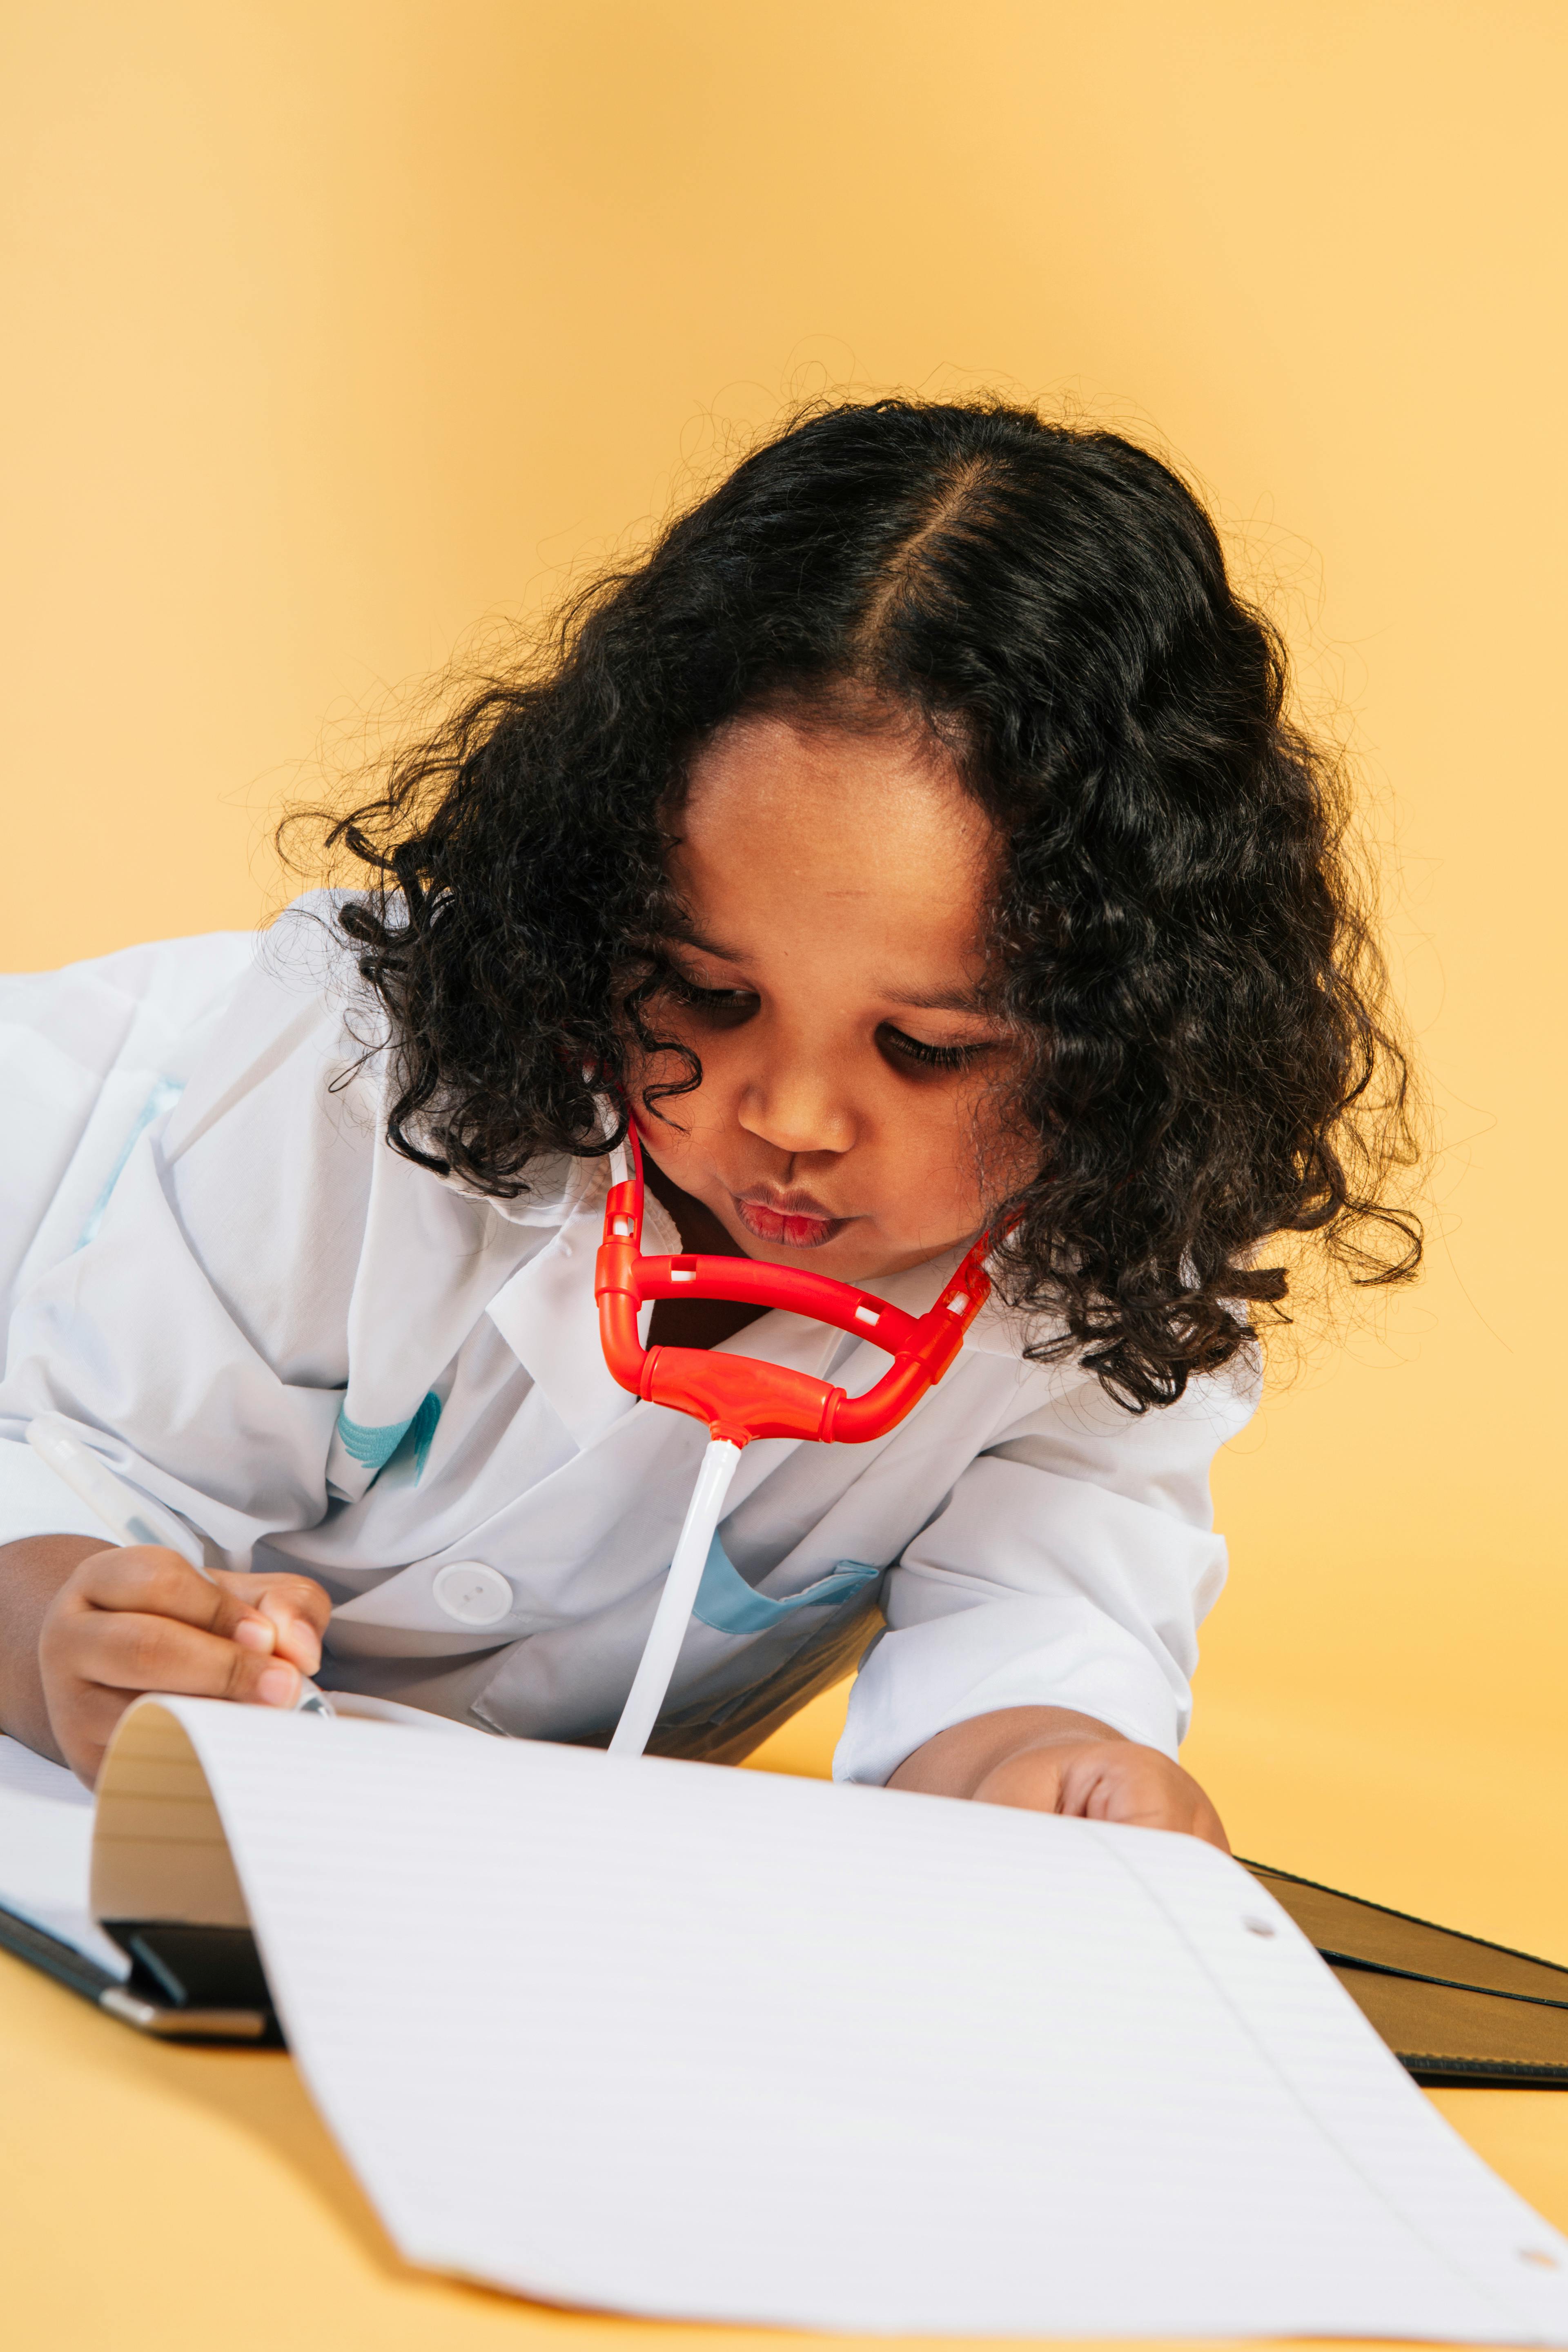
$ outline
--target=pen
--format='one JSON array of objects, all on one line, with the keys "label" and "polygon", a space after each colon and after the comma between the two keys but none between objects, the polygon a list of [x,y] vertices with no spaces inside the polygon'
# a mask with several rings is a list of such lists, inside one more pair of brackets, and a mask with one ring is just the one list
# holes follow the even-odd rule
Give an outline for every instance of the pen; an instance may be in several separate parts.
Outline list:
[{"label": "pen", "polygon": [[[198,1538],[175,1515],[139,1493],[117,1476],[77,1438],[61,1416],[47,1413],[35,1417],[26,1429],[27,1441],[42,1461],[102,1520],[121,1545],[155,1545],[174,1549],[208,1583],[216,1582],[204,1561]],[[315,1685],[302,1677],[294,1709],[327,1717],[335,1714],[330,1701]]]}]

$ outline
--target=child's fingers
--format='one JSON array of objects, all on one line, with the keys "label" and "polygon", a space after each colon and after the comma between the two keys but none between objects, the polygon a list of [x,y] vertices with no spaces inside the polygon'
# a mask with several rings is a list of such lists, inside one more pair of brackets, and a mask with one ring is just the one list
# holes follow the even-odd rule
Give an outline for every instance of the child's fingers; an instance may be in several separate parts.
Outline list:
[{"label": "child's fingers", "polygon": [[289,1708],[298,1698],[302,1671],[313,1671],[320,1645],[312,1619],[327,1614],[326,1596],[304,1579],[278,1579],[279,1585],[296,1587],[300,1612],[282,1611],[288,1636],[254,1602],[269,1580],[201,1574],[177,1553],[160,1547],[110,1548],[82,1560],[57,1594],[39,1632],[39,1664],[51,1727],[68,1762],[91,1786],[113,1728],[134,1695],[157,1690]]},{"label": "child's fingers", "polygon": [[321,1664],[321,1637],[331,1614],[331,1602],[321,1586],[307,1577],[290,1574],[268,1576],[224,1574],[224,1587],[258,1613],[274,1633],[276,1650],[307,1675],[313,1675]]},{"label": "child's fingers", "polygon": [[975,1792],[984,1801],[1195,1835],[1228,1853],[1228,1842],[1218,1815],[1196,1780],[1160,1752],[1126,1739],[1049,1744],[1016,1752],[990,1771]]},{"label": "child's fingers", "polygon": [[321,1633],[330,1615],[331,1602],[320,1585],[300,1576],[268,1577],[217,1571],[205,1578],[177,1553],[159,1547],[125,1547],[105,1550],[84,1562],[72,1580],[73,1602],[95,1609],[165,1616],[206,1630],[259,1656],[276,1654],[306,1675],[315,1674],[321,1663]]},{"label": "child's fingers", "polygon": [[108,1695],[154,1690],[287,1707],[298,1695],[300,1676],[292,1664],[238,1647],[234,1642],[163,1614],[151,1616],[122,1609],[86,1611],[71,1626],[64,1645],[65,1660],[74,1681]]},{"label": "child's fingers", "polygon": [[1201,1787],[1184,1769],[1157,1751],[1127,1742],[1115,1749],[1079,1759],[1065,1776],[1062,1810],[1126,1825],[1173,1830],[1194,1835],[1229,1853],[1228,1842],[1217,1814]]},{"label": "child's fingers", "polygon": [[[72,1767],[90,1786],[118,1723],[134,1699],[142,1695],[139,1687],[72,1679],[68,1687],[56,1689],[55,1727]],[[178,1689],[179,1685],[167,1677],[153,1685],[159,1690]],[[217,1695],[207,1691],[192,1691],[184,1695],[203,1696]]]},{"label": "child's fingers", "polygon": [[104,1612],[127,1612],[174,1620],[233,1641],[245,1626],[253,1629],[242,1640],[242,1646],[265,1653],[272,1649],[276,1630],[247,1597],[231,1591],[232,1579],[206,1579],[177,1553],[163,1547],[136,1546],[109,1549],[84,1559],[60,1595],[77,1606]]}]

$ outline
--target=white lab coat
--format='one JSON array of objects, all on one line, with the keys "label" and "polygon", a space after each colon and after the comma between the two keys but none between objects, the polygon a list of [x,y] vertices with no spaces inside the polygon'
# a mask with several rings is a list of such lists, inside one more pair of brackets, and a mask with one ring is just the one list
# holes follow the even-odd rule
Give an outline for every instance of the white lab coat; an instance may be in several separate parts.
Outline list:
[{"label": "white lab coat", "polygon": [[[376,1023],[319,898],[303,901],[268,933],[175,941],[0,985],[0,1076],[12,1113],[0,1175],[0,1279],[12,1303],[0,1411],[0,1542],[43,1530],[101,1531],[21,1442],[32,1413],[61,1411],[115,1470],[191,1522],[215,1565],[300,1570],[321,1580],[335,1602],[322,1680],[410,1698],[500,1733],[567,1739],[602,1737],[615,1721],[642,1648],[706,1438],[697,1421],[630,1398],[604,1366],[591,1285],[606,1177],[603,1160],[541,1160],[526,1199],[493,1202],[407,1162],[384,1143],[385,1058],[359,1052]],[[861,1446],[758,1441],[742,1456],[720,1537],[740,1579],[687,1636],[666,1709],[721,1720],[877,1591],[888,1625],[860,1668],[836,1774],[878,1783],[936,1731],[979,1713],[1026,1703],[1074,1707],[1173,1755],[1187,1725],[1196,1629],[1226,1576],[1207,1486],[1211,1456],[1254,1410],[1254,1373],[1195,1382],[1179,1405],[1135,1418],[1110,1404],[1081,1365],[1028,1365],[1014,1319],[994,1304],[980,1314],[952,1371],[889,1436]],[[887,1366],[870,1343],[773,1311],[723,1345],[865,1389]],[[935,1298],[950,1257],[874,1286],[913,1313]],[[646,1246],[680,1246],[650,1197]],[[829,1578],[825,1599],[770,1610]]]}]

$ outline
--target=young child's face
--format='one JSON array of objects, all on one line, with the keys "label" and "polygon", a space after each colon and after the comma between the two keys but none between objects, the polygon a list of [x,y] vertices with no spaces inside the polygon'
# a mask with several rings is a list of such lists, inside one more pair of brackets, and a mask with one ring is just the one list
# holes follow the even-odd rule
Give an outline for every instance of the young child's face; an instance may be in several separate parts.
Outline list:
[{"label": "young child's face", "polygon": [[[649,1026],[689,1045],[701,1062],[701,1086],[638,1120],[654,1160],[674,1184],[707,1207],[746,1255],[863,1281],[916,1265],[974,1236],[992,1202],[1031,1172],[1039,1154],[1009,1131],[1002,1110],[1019,1046],[988,1003],[984,933],[998,846],[994,831],[945,761],[899,734],[857,734],[757,717],[725,728],[696,760],[670,867],[690,929],[663,943],[679,979],[647,1008]],[[632,1069],[635,1090],[682,1074],[674,1057],[652,1055]]]}]

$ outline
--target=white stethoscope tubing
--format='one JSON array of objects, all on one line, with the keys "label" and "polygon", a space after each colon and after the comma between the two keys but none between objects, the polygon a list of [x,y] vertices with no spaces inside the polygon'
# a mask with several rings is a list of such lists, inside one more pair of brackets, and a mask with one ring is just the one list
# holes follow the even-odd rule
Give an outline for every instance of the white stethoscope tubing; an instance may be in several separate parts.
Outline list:
[{"label": "white stethoscope tubing", "polygon": [[[711,1438],[705,1452],[696,1485],[639,1664],[607,1751],[613,1755],[639,1757],[644,1753],[672,1679],[726,1496],[741,1456],[741,1449],[729,1440]],[[611,1184],[627,1182],[631,1173],[630,1153],[625,1143],[608,1156]]]},{"label": "white stethoscope tubing", "polygon": [[742,1449],[729,1439],[710,1438],[637,1673],[607,1752],[613,1755],[642,1756],[671,1681],[716,1530]]}]

